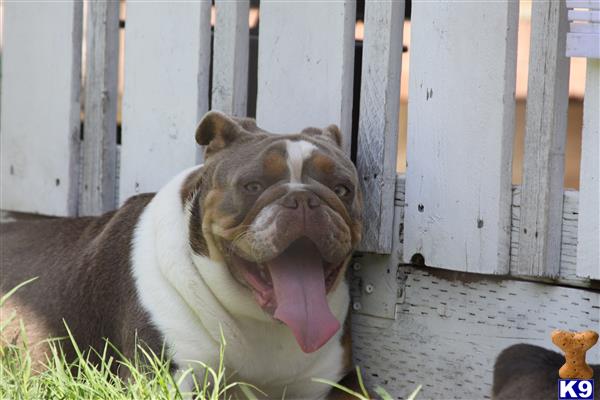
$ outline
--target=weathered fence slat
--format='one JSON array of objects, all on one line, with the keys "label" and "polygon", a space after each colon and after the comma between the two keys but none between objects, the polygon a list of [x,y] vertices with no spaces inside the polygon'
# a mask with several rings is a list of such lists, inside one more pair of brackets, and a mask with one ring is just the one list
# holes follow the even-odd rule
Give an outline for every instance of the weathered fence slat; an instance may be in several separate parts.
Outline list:
[{"label": "weathered fence slat", "polygon": [[582,148],[580,176],[579,214],[577,260],[577,275],[600,280],[600,205],[600,116],[598,111],[600,107],[600,60],[588,59],[587,64],[587,71],[584,104],[584,116],[582,138]]},{"label": "weathered fence slat", "polygon": [[127,3],[127,17],[125,33],[125,84],[123,104],[123,125],[120,180],[120,202],[137,193],[157,190],[175,174],[199,161],[200,152],[194,140],[194,131],[200,118],[208,109],[208,88],[210,53],[210,1],[201,1],[171,4],[163,3],[134,2]]},{"label": "weathered fence slat", "polygon": [[574,22],[570,24],[570,32],[574,33],[595,34],[600,34],[600,23],[582,23]]},{"label": "weathered fence slat", "polygon": [[212,108],[236,116],[246,116],[247,112],[248,53],[249,41],[249,30],[248,26],[249,6],[249,0],[234,1],[228,0],[215,0],[216,20],[214,32],[213,61]]},{"label": "weathered fence slat", "polygon": [[396,178],[396,164],[398,132],[398,119],[400,96],[400,82],[404,9],[404,1],[383,2],[367,1],[365,5],[365,34],[363,44],[363,56],[360,115],[357,158],[357,166],[363,191],[365,208],[364,217],[366,222],[360,250],[378,253],[388,253],[392,250],[394,215],[394,198]]},{"label": "weathered fence slat", "polygon": [[77,214],[79,168],[81,63],[82,25],[82,2],[47,3],[4,2],[3,36],[0,147],[1,154],[0,180],[2,184],[0,208],[17,211],[65,216]]},{"label": "weathered fence slat", "polygon": [[577,20],[585,22],[600,22],[600,11],[584,10],[568,10],[568,18],[571,20]]},{"label": "weathered fence slat", "polygon": [[581,8],[596,9],[600,9],[600,2],[597,0],[566,0],[566,4],[568,8]]},{"label": "weathered fence slat", "polygon": [[561,225],[563,200],[564,156],[566,133],[570,60],[565,55],[565,40],[568,24],[565,5],[561,1],[545,2],[533,2],[526,119],[526,124],[519,238],[519,256],[516,270],[511,272],[520,275],[547,276],[557,276],[559,272],[560,259]]},{"label": "weathered fence slat", "polygon": [[335,123],[339,125],[344,136],[344,148],[349,153],[351,142],[351,117],[356,1],[342,0],[333,2],[296,2],[262,1],[260,12],[260,39],[258,69],[257,119],[260,126],[271,131],[286,133],[297,131],[309,125],[322,127]]},{"label": "weathered fence slat", "polygon": [[87,7],[86,64],[84,112],[84,128],[82,170],[82,178],[80,190],[79,215],[98,215],[115,208],[116,149],[118,50],[119,26],[119,2],[107,2],[88,2]]},{"label": "weathered fence slat", "polygon": [[485,3],[441,1],[413,2],[412,16],[411,71],[409,92],[406,200],[404,257],[407,262],[416,254],[423,255],[426,265],[465,271],[485,273],[507,273],[509,268],[511,181],[511,160],[514,130],[514,123],[518,5],[517,1]]}]

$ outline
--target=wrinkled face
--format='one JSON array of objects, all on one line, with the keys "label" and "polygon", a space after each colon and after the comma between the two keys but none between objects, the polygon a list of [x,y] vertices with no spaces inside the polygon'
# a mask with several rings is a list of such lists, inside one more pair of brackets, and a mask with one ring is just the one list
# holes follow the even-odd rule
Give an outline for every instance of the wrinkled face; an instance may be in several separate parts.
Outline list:
[{"label": "wrinkled face", "polygon": [[256,301],[261,308],[290,327],[302,349],[306,352],[318,350],[341,326],[329,309],[326,296],[343,278],[345,268],[353,249],[360,241],[361,227],[361,201],[355,168],[339,147],[337,131],[311,129],[296,135],[272,135],[262,131],[243,131],[217,145],[224,146],[212,155],[208,146],[206,168],[211,169],[212,181],[203,202],[202,230],[213,253],[211,257],[224,261],[242,289],[251,291]]}]

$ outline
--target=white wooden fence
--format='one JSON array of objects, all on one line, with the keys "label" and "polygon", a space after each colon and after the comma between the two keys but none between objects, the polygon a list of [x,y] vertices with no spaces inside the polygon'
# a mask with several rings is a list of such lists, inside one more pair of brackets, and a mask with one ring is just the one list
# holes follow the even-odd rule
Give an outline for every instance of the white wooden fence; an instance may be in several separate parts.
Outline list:
[{"label": "white wooden fence", "polygon": [[[440,303],[435,316],[424,316],[419,301],[430,302],[409,287],[443,284],[444,289],[481,297],[481,287],[467,284],[470,279],[489,279],[488,290],[503,292],[498,301],[518,290],[520,300],[510,304],[518,311],[505,324],[522,323],[523,338],[508,329],[497,345],[484,347],[475,363],[491,363],[500,347],[518,339],[536,342],[551,327],[579,329],[553,311],[534,329],[523,322],[536,312],[525,304],[545,304],[544,292],[550,301],[569,302],[573,292],[590,302],[579,320],[582,327],[597,328],[600,300],[598,293],[525,282],[531,280],[597,290],[600,277],[599,234],[599,106],[600,78],[598,1],[562,1],[533,1],[523,185],[511,187],[511,158],[513,149],[518,2],[413,1],[406,176],[396,176],[396,161],[404,1],[366,1],[356,161],[365,196],[365,231],[355,268],[354,309],[361,318],[355,325],[357,358],[370,369],[385,361],[370,358],[368,337],[377,332],[402,344],[404,330],[425,338],[424,330],[440,328],[452,312]],[[119,7],[118,2],[87,2],[84,38],[82,2],[3,3],[1,99],[1,209],[55,215],[83,215],[104,213],[135,193],[158,190],[176,172],[202,160],[192,135],[197,122],[209,106],[237,115],[245,115],[248,98],[248,1],[216,0],[216,24],[211,55],[211,5],[208,1],[168,3],[127,2],[125,37],[125,82],[122,109],[122,143],[118,149],[116,138]],[[350,152],[352,119],[356,1],[288,2],[262,0],[260,7],[257,110],[258,125],[276,132],[293,132],[309,125],[339,124],[344,134],[345,149]],[[569,67],[568,56],[589,56],[585,97],[580,192],[564,191],[563,178]],[[441,373],[430,367],[435,379],[424,394],[454,393],[438,381],[457,361],[448,353]],[[397,263],[425,263],[431,271],[451,270],[463,273],[461,285],[422,269],[401,269]],[[452,332],[429,337],[440,342],[479,329],[458,316]],[[421,372],[402,372],[404,382],[383,382],[399,392],[429,378]],[[503,312],[501,307],[484,318],[482,335],[495,329],[491,321]],[[391,352],[390,363],[416,369],[403,354]],[[476,300],[465,300],[462,313],[478,315]],[[85,46],[85,85],[81,84],[82,42]],[[82,88],[84,92],[83,140],[80,136]],[[368,293],[363,291],[365,282],[375,282]],[[485,384],[470,394],[484,395]],[[209,88],[211,56],[213,61],[211,94]],[[377,373],[368,379],[382,383]],[[407,351],[420,349],[413,341]],[[480,379],[489,380],[489,367]]]}]

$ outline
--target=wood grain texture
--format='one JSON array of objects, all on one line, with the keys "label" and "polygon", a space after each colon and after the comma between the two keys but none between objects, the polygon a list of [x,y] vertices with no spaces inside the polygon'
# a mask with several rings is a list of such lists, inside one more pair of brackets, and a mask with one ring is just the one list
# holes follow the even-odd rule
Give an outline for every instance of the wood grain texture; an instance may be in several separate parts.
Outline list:
[{"label": "wood grain texture", "polygon": [[63,216],[74,216],[77,212],[79,167],[80,163],[80,106],[81,72],[82,16],[82,2],[41,3],[4,2],[2,77],[0,131],[0,180],[2,184],[0,199],[0,208],[9,210]]},{"label": "wood grain texture", "polygon": [[360,250],[383,254],[390,253],[392,246],[392,237],[394,218],[394,194],[395,190],[400,93],[400,82],[404,12],[404,1],[382,2],[368,0],[365,4],[365,34],[363,42],[363,50],[359,130],[357,148],[357,167],[364,199],[364,228]]},{"label": "wood grain texture", "polygon": [[[577,258],[579,206],[579,192],[574,190],[564,191],[561,228],[560,261],[559,276],[551,279],[539,276],[519,276],[529,280],[587,288],[600,288],[600,282],[594,282],[587,278],[578,277],[576,273],[577,263]],[[512,191],[510,248],[510,271],[516,271],[516,267],[519,256],[519,235],[521,215],[521,186],[513,186]],[[398,231],[394,235],[394,243],[393,248],[400,252],[394,256],[402,260],[402,254],[405,230],[404,220],[405,210],[405,179],[404,175],[398,175],[394,202],[395,206],[395,224]]]},{"label": "wood grain texture", "polygon": [[600,116],[598,110],[600,110],[600,60],[588,60],[587,64],[586,87],[584,101],[584,116],[582,138],[582,151],[580,173],[579,215],[577,261],[577,276],[590,277],[594,279],[600,279],[600,163]]},{"label": "wood grain texture", "polygon": [[510,271],[520,275],[557,276],[559,271],[564,170],[570,61],[565,55],[565,37],[568,27],[565,3],[557,2],[534,2],[532,10],[532,23],[528,83],[522,190],[521,194],[519,244],[519,257],[515,271]]},{"label": "wood grain texture", "polygon": [[514,126],[518,2],[479,3],[442,0],[412,3],[411,66],[408,128],[404,260],[408,261],[416,254],[422,254],[427,265],[455,270],[486,273],[507,273],[509,266],[511,179],[511,166]]},{"label": "wood grain texture", "polygon": [[285,133],[296,132],[308,126],[324,127],[333,123],[338,124],[342,132],[344,148],[349,155],[351,140],[352,90],[354,59],[354,38],[356,2],[351,0],[343,0],[332,2],[296,2],[262,1],[260,12],[260,38],[258,70],[257,117],[258,124],[269,131]]},{"label": "wood grain texture", "polygon": [[87,6],[86,65],[84,112],[84,139],[82,145],[83,154],[82,165],[82,180],[80,190],[79,215],[99,215],[116,207],[116,189],[115,185],[116,173],[117,86],[119,21],[119,2],[89,2]]},{"label": "wood grain texture", "polygon": [[[579,196],[579,192],[572,190],[568,190],[564,192],[562,213],[561,220],[561,241],[559,245],[560,252],[559,257],[560,263],[558,276],[551,279],[540,276],[528,276],[527,279],[536,279],[540,281],[553,282],[568,285],[584,287],[593,287],[589,279],[578,277],[576,273],[577,263],[578,226],[579,214],[578,208]],[[511,275],[515,276],[526,277],[518,274],[517,269],[517,263],[519,258],[520,246],[519,239],[521,207],[521,186],[514,186],[513,191],[512,218],[511,239],[511,260],[510,267]]]},{"label": "wood grain texture", "polygon": [[215,4],[216,12],[216,22],[214,32],[213,61],[212,108],[235,116],[244,117],[247,113],[248,59],[249,33],[248,23],[249,5],[249,0],[234,1],[228,0],[216,0]]},{"label": "wood grain texture", "polygon": [[195,128],[202,115],[208,110],[210,46],[210,1],[168,4],[164,3],[135,2],[127,3],[127,23],[125,35],[125,85],[123,103],[123,125],[119,199],[121,203],[131,196],[141,192],[156,191],[178,172],[200,161],[201,153],[194,139]]}]

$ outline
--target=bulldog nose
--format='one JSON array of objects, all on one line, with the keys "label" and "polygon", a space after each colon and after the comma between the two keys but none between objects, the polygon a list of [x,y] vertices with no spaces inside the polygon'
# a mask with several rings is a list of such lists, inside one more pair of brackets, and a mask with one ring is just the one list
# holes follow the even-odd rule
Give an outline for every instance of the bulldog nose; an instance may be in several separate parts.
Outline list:
[{"label": "bulldog nose", "polygon": [[297,209],[300,205],[304,205],[310,209],[318,208],[321,204],[321,201],[317,195],[312,192],[308,191],[298,191],[287,194],[282,201],[282,205],[287,208],[293,209]]}]

